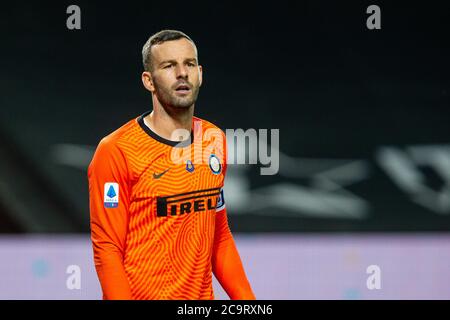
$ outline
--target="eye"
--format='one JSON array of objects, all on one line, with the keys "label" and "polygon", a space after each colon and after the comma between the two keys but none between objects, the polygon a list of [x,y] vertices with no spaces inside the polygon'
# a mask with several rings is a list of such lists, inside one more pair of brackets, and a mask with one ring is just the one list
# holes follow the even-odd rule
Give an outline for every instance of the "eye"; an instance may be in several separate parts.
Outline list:
[{"label": "eye", "polygon": [[187,65],[191,67],[194,67],[196,65],[194,63],[190,62],[188,62]]},{"label": "eye", "polygon": [[169,64],[167,65],[162,68],[167,69],[173,66],[172,65],[172,64]]}]

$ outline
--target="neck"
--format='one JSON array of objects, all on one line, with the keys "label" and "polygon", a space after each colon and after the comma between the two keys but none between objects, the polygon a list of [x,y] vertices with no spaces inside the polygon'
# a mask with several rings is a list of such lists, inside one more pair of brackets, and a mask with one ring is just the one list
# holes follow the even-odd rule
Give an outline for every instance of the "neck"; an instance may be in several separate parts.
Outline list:
[{"label": "neck", "polygon": [[[168,140],[181,141],[189,139],[192,128],[192,120],[194,108],[194,104],[188,108],[175,108],[167,107],[165,108],[158,103],[154,103],[153,111],[148,115],[144,119],[145,124],[153,131],[160,136]],[[185,129],[185,134],[177,134],[176,137],[172,134],[178,129]]]}]

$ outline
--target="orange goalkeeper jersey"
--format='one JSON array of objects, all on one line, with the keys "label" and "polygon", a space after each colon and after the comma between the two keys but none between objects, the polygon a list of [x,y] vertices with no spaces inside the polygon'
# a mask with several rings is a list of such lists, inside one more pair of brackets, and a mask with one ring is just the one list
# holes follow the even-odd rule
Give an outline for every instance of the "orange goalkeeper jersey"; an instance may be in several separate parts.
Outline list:
[{"label": "orange goalkeeper jersey", "polygon": [[95,264],[105,299],[214,299],[212,286],[213,251],[232,238],[228,225],[222,189],[226,170],[226,144],[224,132],[207,121],[194,117],[190,139],[179,143],[162,138],[148,128],[143,121],[148,112],[126,124],[103,139],[98,146],[88,170],[91,220],[91,236],[93,244]]}]

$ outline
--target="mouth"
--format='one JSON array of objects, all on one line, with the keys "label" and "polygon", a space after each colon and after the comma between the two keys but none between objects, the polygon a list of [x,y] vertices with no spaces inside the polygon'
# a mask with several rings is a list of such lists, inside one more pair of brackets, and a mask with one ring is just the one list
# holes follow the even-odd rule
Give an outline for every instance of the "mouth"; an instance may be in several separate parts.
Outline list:
[{"label": "mouth", "polygon": [[185,95],[186,94],[190,93],[191,89],[189,85],[185,84],[182,84],[178,85],[175,89],[175,91],[179,94]]}]

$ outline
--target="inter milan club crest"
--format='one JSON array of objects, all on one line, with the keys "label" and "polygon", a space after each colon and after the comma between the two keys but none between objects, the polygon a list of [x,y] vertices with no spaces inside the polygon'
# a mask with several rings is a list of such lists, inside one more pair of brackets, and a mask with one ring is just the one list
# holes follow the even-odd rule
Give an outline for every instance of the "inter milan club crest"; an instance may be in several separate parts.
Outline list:
[{"label": "inter milan club crest", "polygon": [[211,170],[214,174],[219,174],[221,171],[222,167],[219,159],[215,154],[211,154],[209,158],[209,166]]},{"label": "inter milan club crest", "polygon": [[194,166],[191,160],[187,160],[186,165],[186,170],[189,172],[193,172],[194,170]]}]

